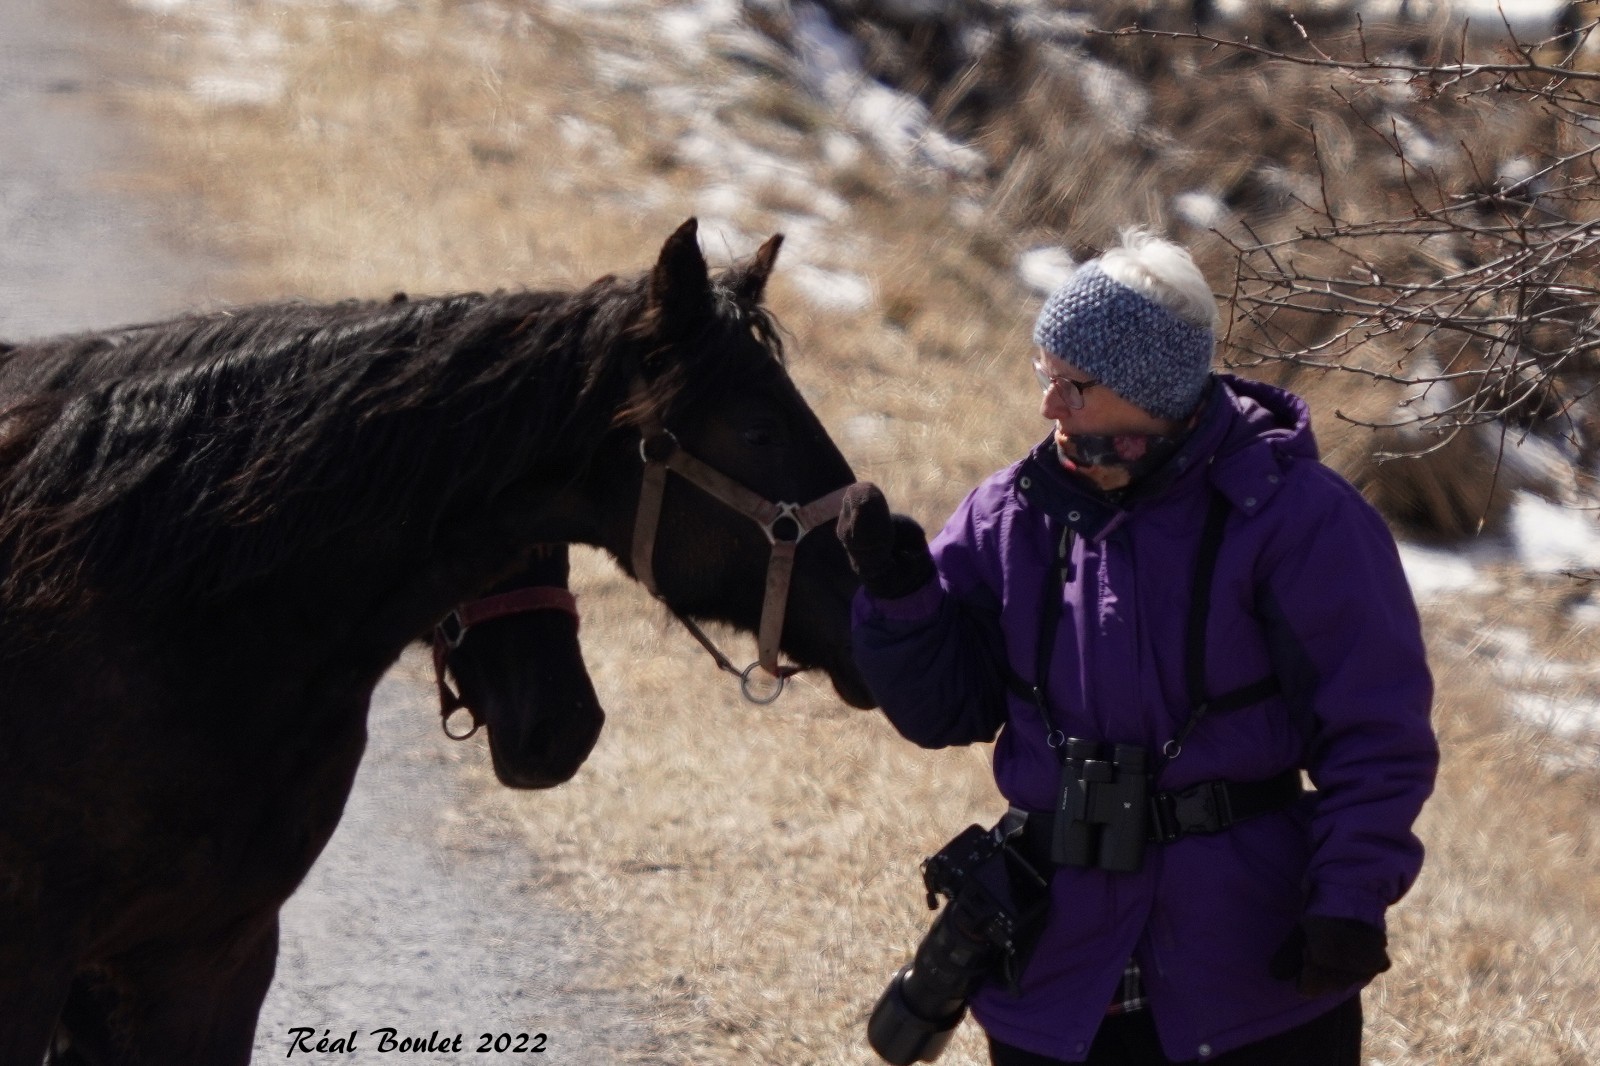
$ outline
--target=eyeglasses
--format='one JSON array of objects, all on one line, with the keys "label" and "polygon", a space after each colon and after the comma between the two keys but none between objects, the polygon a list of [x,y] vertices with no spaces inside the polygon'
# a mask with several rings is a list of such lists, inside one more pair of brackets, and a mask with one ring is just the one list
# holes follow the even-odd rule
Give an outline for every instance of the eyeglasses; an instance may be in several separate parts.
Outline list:
[{"label": "eyeglasses", "polygon": [[1032,365],[1041,389],[1047,394],[1056,393],[1068,409],[1079,410],[1083,408],[1085,403],[1084,395],[1089,389],[1103,383],[1095,379],[1080,382],[1062,375],[1051,374],[1041,360],[1035,359]]}]

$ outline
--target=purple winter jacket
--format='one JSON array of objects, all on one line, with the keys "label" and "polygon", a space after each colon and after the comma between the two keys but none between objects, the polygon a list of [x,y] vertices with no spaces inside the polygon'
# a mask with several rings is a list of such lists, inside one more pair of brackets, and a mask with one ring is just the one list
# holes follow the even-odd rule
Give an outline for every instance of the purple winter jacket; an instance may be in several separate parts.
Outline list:
[{"label": "purple winter jacket", "polygon": [[[994,739],[994,776],[1007,801],[1026,810],[1051,810],[1061,773],[1038,709],[1008,689],[996,659],[1033,683],[1043,595],[1060,596],[1063,610],[1051,655],[1047,691],[1054,722],[1070,737],[1144,745],[1153,757],[1189,717],[1183,648],[1200,534],[1213,489],[1231,504],[1215,572],[1207,634],[1207,681],[1213,697],[1276,675],[1280,694],[1203,720],[1159,776],[1157,788],[1177,790],[1205,780],[1258,781],[1300,766],[1316,788],[1292,808],[1247,819],[1220,833],[1151,846],[1137,874],[1063,867],[1053,875],[1051,917],[1015,996],[997,984],[981,988],[971,1007],[987,1033],[1008,1044],[1069,1062],[1083,1060],[1130,957],[1138,961],[1165,1054],[1171,1059],[1206,1059],[1308,1021],[1353,993],[1311,1000],[1267,973],[1269,960],[1304,914],[1359,919],[1383,927],[1385,910],[1409,890],[1424,852],[1410,829],[1433,785],[1439,753],[1429,720],[1432,692],[1418,617],[1392,537],[1379,516],[1350,485],[1319,462],[1304,401],[1271,386],[1217,374],[1194,432],[1170,461],[1115,506],[1062,469],[1048,438],[1028,458],[988,478],[967,497],[931,544],[940,579],[894,601],[858,594],[854,619],[856,659],[892,723],[907,739],[929,748]],[[1055,554],[1068,527],[1076,533],[1065,582]]]}]

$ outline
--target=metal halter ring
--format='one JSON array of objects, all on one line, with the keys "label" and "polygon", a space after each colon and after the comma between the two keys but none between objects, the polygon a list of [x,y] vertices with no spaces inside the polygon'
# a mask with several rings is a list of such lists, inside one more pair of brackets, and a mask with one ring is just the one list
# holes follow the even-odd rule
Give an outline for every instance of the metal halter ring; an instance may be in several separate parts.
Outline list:
[{"label": "metal halter ring", "polygon": [[[463,741],[472,737],[480,729],[481,724],[468,708],[463,705],[452,710],[442,719],[442,728],[448,738],[457,741]],[[467,710],[472,721],[472,728],[465,733],[457,734],[450,729],[450,722],[455,714],[463,710]]]},{"label": "metal halter ring", "polygon": [[[787,543],[796,544],[809,532],[809,528],[803,522],[801,512],[802,504],[790,502],[778,502],[774,504],[777,513],[762,526],[770,544]],[[780,535],[780,523],[788,523],[782,530],[785,534],[792,529],[792,535]]]},{"label": "metal halter ring", "polygon": [[765,705],[773,703],[781,696],[787,681],[787,676],[779,675],[773,678],[775,686],[769,695],[762,697],[757,695],[752,688],[752,674],[761,664],[758,660],[753,662],[740,674],[741,688],[741,693],[748,702],[760,705]]}]

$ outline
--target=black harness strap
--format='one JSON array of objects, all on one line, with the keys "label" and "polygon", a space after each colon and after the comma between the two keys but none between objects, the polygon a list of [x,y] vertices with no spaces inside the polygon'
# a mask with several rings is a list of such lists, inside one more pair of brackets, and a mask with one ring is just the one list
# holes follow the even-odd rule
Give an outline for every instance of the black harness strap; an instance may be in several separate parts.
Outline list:
[{"label": "black harness strap", "polygon": [[[1192,711],[1177,733],[1162,749],[1163,764],[1177,757],[1194,729],[1211,713],[1241,709],[1278,693],[1282,687],[1274,674],[1211,699],[1208,695],[1206,660],[1207,631],[1215,574],[1230,507],[1224,495],[1213,490],[1201,535],[1186,633],[1185,660],[1187,695]],[[1060,603],[1059,591],[1051,581],[1043,591],[1034,684],[1030,684],[1005,665],[1007,686],[1012,693],[1035,704],[1047,728],[1047,740],[1054,749],[1066,740],[1050,713],[1045,689],[1053,647],[1063,609],[1052,609]],[[1072,557],[1077,537],[1069,526],[1065,528],[1058,544],[1058,573],[1063,586],[1076,578]]]},{"label": "black harness strap", "polygon": [[[1007,668],[1013,690],[1021,684],[1024,697],[1033,701],[1047,727],[1047,743],[1054,749],[1059,749],[1066,739],[1065,734],[1056,726],[1050,713],[1045,690],[1054,643],[1064,609],[1051,609],[1060,599],[1059,589],[1047,580],[1041,599],[1041,613],[1036,654],[1035,685],[1029,686]],[[1078,534],[1069,526],[1065,526],[1058,543],[1058,573],[1063,587],[1075,578],[1075,566],[1071,560]]]},{"label": "black harness strap", "polygon": [[[1300,771],[1290,768],[1268,779],[1246,782],[1219,780],[1201,782],[1181,790],[1152,792],[1150,799],[1150,822],[1147,832],[1147,841],[1167,845],[1186,836],[1218,834],[1245,820],[1289,807],[1303,795]],[[1040,869],[1051,869],[1061,864],[1052,857],[1057,820],[1061,815],[1056,811],[1016,811],[1025,818],[1020,844],[1024,855]]]},{"label": "black harness strap", "polygon": [[1191,714],[1175,736],[1162,747],[1163,762],[1169,762],[1181,753],[1183,744],[1203,719],[1212,712],[1238,710],[1275,694],[1281,689],[1276,675],[1271,675],[1213,698],[1209,697],[1206,664],[1207,629],[1216,569],[1230,506],[1221,492],[1213,491],[1202,532],[1190,605],[1186,642],[1186,678]]}]

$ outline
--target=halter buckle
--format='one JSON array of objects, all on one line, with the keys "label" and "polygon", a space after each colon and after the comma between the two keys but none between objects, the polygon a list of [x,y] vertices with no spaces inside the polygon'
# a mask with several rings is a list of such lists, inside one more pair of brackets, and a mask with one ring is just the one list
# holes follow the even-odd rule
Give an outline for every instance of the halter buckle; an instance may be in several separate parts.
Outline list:
[{"label": "halter buckle", "polygon": [[466,634],[468,627],[463,621],[460,616],[459,610],[452,610],[437,624],[436,631],[448,649],[453,650],[459,647]]}]

